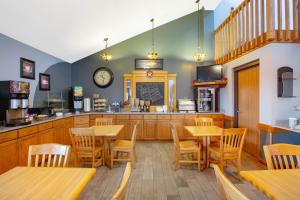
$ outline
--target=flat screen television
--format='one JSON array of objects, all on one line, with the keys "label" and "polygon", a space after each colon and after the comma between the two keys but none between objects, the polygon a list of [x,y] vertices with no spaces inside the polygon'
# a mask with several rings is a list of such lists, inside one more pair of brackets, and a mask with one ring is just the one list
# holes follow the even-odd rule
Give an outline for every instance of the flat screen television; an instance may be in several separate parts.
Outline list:
[{"label": "flat screen television", "polygon": [[213,81],[222,80],[223,76],[223,72],[222,67],[221,65],[207,65],[205,66],[198,66],[197,69],[197,82],[208,82]]}]

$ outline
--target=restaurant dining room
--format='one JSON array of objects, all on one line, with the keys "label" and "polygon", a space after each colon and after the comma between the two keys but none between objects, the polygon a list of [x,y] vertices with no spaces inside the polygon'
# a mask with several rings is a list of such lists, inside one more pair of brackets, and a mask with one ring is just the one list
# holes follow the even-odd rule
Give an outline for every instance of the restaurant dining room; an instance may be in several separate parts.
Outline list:
[{"label": "restaurant dining room", "polygon": [[50,0],[36,1],[0,0],[0,200],[199,200],[300,200],[300,0],[129,0],[125,1],[115,0]]}]

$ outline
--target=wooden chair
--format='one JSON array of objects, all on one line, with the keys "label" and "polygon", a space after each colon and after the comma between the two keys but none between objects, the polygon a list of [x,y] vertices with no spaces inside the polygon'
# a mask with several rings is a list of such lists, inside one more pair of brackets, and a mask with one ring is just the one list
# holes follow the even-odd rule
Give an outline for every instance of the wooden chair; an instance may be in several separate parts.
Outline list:
[{"label": "wooden chair", "polygon": [[[111,152],[111,168],[113,168],[113,162],[116,161],[130,161],[132,162],[132,166],[135,167],[135,163],[137,160],[135,146],[136,139],[137,133],[137,127],[139,123],[139,122],[134,125],[134,126],[131,138],[131,142],[130,140],[115,140],[117,141],[113,144]],[[124,158],[120,156],[124,154],[123,153],[127,154],[128,156]]]},{"label": "wooden chair", "polygon": [[126,169],[125,169],[121,184],[120,185],[118,190],[114,195],[112,198],[112,200],[125,200],[126,198],[126,189],[128,184],[129,178],[130,178],[132,169],[131,164],[129,161],[126,166]]},{"label": "wooden chair", "polygon": [[195,125],[198,126],[211,126],[215,125],[213,123],[213,119],[211,118],[206,118],[203,117],[199,118],[195,118]]},{"label": "wooden chair", "polygon": [[[222,133],[221,139],[219,145],[213,144],[208,146],[208,167],[210,162],[215,163],[219,163],[220,165],[221,170],[223,170],[224,166],[224,162],[231,161],[237,161],[234,163],[236,167],[238,172],[240,171],[241,167],[241,157],[244,140],[246,133],[246,128],[231,128],[229,129],[224,129]],[[215,160],[211,159],[213,154],[219,160]]]},{"label": "wooden chair", "polygon": [[237,189],[233,183],[223,174],[218,165],[213,165],[217,181],[219,188],[221,199],[228,200],[249,200],[249,198],[247,197]]},{"label": "wooden chair", "polygon": [[70,146],[57,144],[42,144],[40,145],[31,145],[29,146],[28,159],[28,167],[32,167],[30,166],[37,167],[65,167],[69,165],[69,152]]},{"label": "wooden chair", "polygon": [[274,144],[272,145],[266,145],[263,147],[266,160],[268,169],[270,170],[273,169],[294,169],[299,168],[300,163],[300,146],[298,145],[284,144]]},{"label": "wooden chair", "polygon": [[104,146],[96,146],[95,144],[95,140],[94,129],[90,128],[71,128],[70,130],[70,134],[74,151],[74,156],[75,166],[77,167],[79,163],[85,165],[90,165],[94,168],[104,164]]},{"label": "wooden chair", "polygon": [[95,126],[101,126],[112,125],[113,123],[113,119],[111,118],[96,118],[95,121]]},{"label": "wooden chair", "polygon": [[[171,127],[171,130],[175,148],[175,169],[178,169],[180,163],[184,163],[197,164],[197,165],[199,172],[201,168],[200,169],[201,159],[200,161],[201,155],[201,148],[200,144],[199,146],[193,141],[179,141],[178,137],[177,132],[176,126],[172,123],[170,123]],[[184,156],[188,158],[189,159],[185,159],[183,158]]]}]

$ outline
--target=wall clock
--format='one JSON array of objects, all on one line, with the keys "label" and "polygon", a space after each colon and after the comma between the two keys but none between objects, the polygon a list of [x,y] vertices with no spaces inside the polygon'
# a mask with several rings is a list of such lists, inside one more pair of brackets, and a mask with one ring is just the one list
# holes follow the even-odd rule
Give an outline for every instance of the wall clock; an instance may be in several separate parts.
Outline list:
[{"label": "wall clock", "polygon": [[114,77],[113,73],[109,68],[105,67],[101,67],[97,69],[96,69],[93,75],[93,79],[95,84],[99,87],[102,88],[106,88],[111,85],[114,79]]}]

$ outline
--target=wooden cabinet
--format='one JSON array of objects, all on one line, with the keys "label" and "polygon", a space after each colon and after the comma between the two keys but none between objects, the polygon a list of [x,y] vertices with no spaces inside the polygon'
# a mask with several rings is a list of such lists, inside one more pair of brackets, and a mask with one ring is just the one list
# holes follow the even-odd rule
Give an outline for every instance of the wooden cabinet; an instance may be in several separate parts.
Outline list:
[{"label": "wooden cabinet", "polygon": [[74,119],[74,127],[77,128],[85,128],[89,127],[90,123],[89,119],[89,115],[85,115],[81,116],[75,116]]},{"label": "wooden cabinet", "polygon": [[19,138],[18,140],[18,144],[19,148],[18,149],[19,161],[19,165],[23,166],[27,166],[28,154],[29,146],[31,145],[38,144],[39,142],[38,138],[38,134],[33,134],[31,135]]},{"label": "wooden cabinet", "polygon": [[53,128],[45,130],[39,132],[38,134],[39,144],[43,144],[54,143],[55,139],[54,141],[54,137]]},{"label": "wooden cabinet", "polygon": [[157,120],[144,120],[143,129],[144,129],[143,131],[142,138],[146,140],[156,139],[157,137]]},{"label": "wooden cabinet", "polygon": [[17,140],[13,140],[11,141],[5,142],[0,144],[0,174],[1,174],[17,166],[18,164],[18,147]]},{"label": "wooden cabinet", "polygon": [[137,139],[142,139],[143,137],[143,120],[137,119],[131,119],[130,122],[130,137],[132,136],[133,130],[136,123],[139,123],[137,127]]},{"label": "wooden cabinet", "polygon": [[65,121],[64,119],[60,119],[60,120],[53,121],[53,132],[54,142],[60,144],[64,144],[64,133]]},{"label": "wooden cabinet", "polygon": [[73,128],[74,126],[74,119],[75,118],[71,117],[64,120],[64,135],[63,140],[64,140],[63,144],[71,145],[72,141],[71,143],[70,132],[70,128]]},{"label": "wooden cabinet", "polygon": [[117,138],[120,139],[124,139],[129,140],[131,139],[130,126],[130,121],[127,119],[122,119],[124,120],[120,119],[120,120],[117,119],[115,123],[117,125],[124,125],[124,127],[120,133],[118,134]]},{"label": "wooden cabinet", "polygon": [[171,134],[170,124],[170,120],[158,120],[157,123],[157,139],[162,140],[168,140],[172,139]]}]

